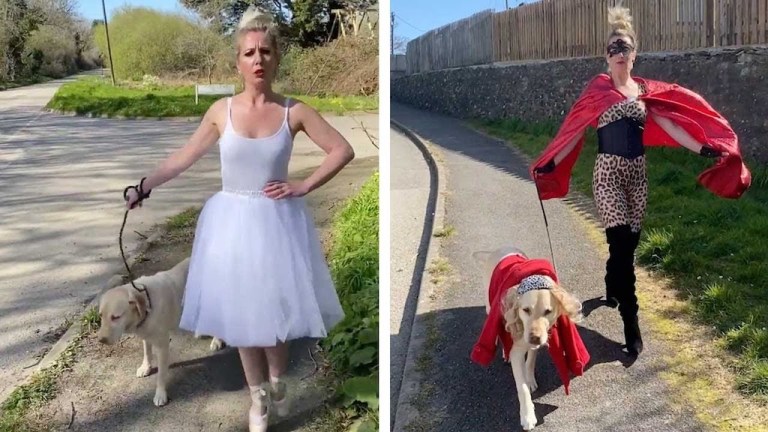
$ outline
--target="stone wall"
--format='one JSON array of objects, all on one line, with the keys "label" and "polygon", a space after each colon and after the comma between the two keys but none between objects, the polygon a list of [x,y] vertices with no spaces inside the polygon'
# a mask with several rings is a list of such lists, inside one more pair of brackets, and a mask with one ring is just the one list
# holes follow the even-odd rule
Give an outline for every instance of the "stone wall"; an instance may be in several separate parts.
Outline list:
[{"label": "stone wall", "polygon": [[[528,121],[551,119],[561,121],[590,78],[606,70],[605,58],[593,58],[511,63],[453,69],[406,76],[392,81],[391,96],[394,101],[462,118],[516,118]],[[727,118],[738,135],[743,153],[768,166],[768,51],[768,47],[749,47],[712,49],[677,53],[639,54],[633,72],[637,76],[677,83],[699,93],[717,110]]]}]

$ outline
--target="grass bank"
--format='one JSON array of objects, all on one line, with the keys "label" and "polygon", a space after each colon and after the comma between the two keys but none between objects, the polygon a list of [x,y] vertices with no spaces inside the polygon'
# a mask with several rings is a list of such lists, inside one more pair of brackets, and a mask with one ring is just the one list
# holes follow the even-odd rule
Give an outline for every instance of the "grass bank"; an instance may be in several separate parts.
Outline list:
[{"label": "grass bank", "polygon": [[326,358],[333,370],[338,384],[338,405],[335,413],[330,413],[328,417],[338,423],[339,418],[345,418],[344,424],[350,426],[350,430],[365,431],[379,431],[378,406],[379,401],[378,388],[379,353],[378,349],[379,309],[379,236],[379,176],[376,172],[364,185],[358,195],[350,198],[334,219],[329,256],[330,268],[346,317],[321,344],[326,352]]},{"label": "grass bank", "polygon": [[[52,365],[33,374],[31,378],[24,384],[16,388],[0,406],[0,432],[39,432],[39,428],[29,423],[26,415],[31,410],[54,399],[59,391],[58,381],[60,376],[72,367],[75,361],[83,339],[96,329],[99,325],[100,319],[96,308],[91,308],[73,325],[79,325],[78,332],[69,346],[63,351]],[[72,321],[68,321],[64,326],[68,328]]]},{"label": "grass bank", "polygon": [[31,77],[24,77],[17,79],[13,81],[6,81],[0,80],[0,91],[12,89],[20,87],[32,85],[42,83],[53,80],[54,78],[42,76],[35,76]]},{"label": "grass bank", "polygon": [[[138,117],[175,117],[202,116],[210,106],[214,102],[222,96],[200,96],[199,103],[195,105],[195,90],[193,85],[174,86],[157,83],[112,86],[110,82],[98,77],[89,77],[61,86],[46,108],[83,115]],[[323,113],[343,114],[347,112],[372,111],[378,110],[378,96],[352,96],[326,97],[295,95],[287,95],[304,102]]]},{"label": "grass bank", "polygon": [[[742,393],[768,402],[768,290],[768,249],[764,246],[768,230],[768,168],[747,162],[753,175],[753,186],[740,200],[727,200],[716,197],[697,183],[696,177],[712,162],[683,149],[649,148],[647,154],[649,193],[647,212],[641,242],[637,252],[638,262],[673,279],[676,290],[690,303],[691,316],[701,323],[715,328],[719,335],[719,343],[736,355],[737,388]],[[551,123],[533,124],[510,120],[498,121],[473,121],[475,126],[493,135],[511,142],[529,156],[536,157],[554,136],[557,126]],[[596,134],[590,130],[581,156],[574,168],[572,188],[591,197],[592,166],[596,153]]]}]

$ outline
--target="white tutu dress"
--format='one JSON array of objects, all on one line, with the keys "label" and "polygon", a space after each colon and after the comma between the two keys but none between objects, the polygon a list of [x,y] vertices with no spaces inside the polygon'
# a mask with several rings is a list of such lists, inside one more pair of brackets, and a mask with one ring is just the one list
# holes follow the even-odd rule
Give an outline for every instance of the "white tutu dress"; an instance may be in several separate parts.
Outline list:
[{"label": "white tutu dress", "polygon": [[288,123],[288,107],[281,128],[270,137],[251,139],[237,135],[231,124],[231,99],[228,99],[228,121],[219,142],[223,188],[207,201],[198,219],[187,281],[180,327],[200,334],[218,337],[233,347],[271,347],[282,341],[305,337],[324,337],[344,316],[319,240],[313,220],[303,198],[270,199],[261,192],[267,182],[275,180],[286,181],[293,140]]}]

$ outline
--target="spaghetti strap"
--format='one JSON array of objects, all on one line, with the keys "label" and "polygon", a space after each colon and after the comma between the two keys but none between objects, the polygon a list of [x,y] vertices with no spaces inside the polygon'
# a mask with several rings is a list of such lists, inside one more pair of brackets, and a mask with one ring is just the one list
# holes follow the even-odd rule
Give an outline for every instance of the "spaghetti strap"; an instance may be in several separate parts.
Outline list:
[{"label": "spaghetti strap", "polygon": [[232,127],[231,114],[231,105],[232,99],[231,97],[227,97],[227,120],[225,128],[227,128]]},{"label": "spaghetti strap", "polygon": [[286,97],[285,105],[285,109],[284,122],[286,123],[288,122],[288,118],[290,105],[290,97]]}]

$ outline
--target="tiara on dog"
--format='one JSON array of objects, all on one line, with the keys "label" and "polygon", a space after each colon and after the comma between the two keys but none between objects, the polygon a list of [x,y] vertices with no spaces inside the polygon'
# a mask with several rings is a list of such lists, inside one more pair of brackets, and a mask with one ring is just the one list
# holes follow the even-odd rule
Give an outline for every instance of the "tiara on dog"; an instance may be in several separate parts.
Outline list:
[{"label": "tiara on dog", "polygon": [[550,278],[544,276],[538,275],[533,275],[527,277],[522,280],[518,286],[517,293],[520,296],[530,291],[536,290],[549,289],[555,288]]}]

